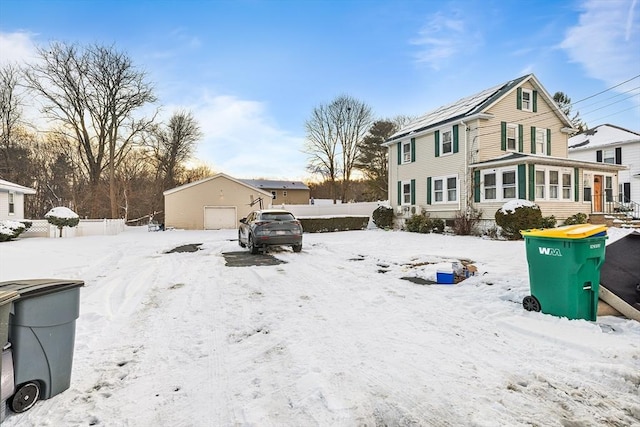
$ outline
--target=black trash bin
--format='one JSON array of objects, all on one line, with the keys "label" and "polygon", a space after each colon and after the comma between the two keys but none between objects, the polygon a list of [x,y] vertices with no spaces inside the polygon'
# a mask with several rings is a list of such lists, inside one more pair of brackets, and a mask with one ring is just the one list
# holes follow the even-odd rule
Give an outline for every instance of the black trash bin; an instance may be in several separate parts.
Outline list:
[{"label": "black trash bin", "polygon": [[32,407],[36,400],[50,398],[69,388],[71,375],[75,337],[75,322],[79,315],[79,289],[85,284],[82,280],[38,279],[32,280],[13,281],[0,283],[0,291],[15,291],[19,296],[13,301],[9,318],[8,337],[13,355],[15,394],[8,402],[11,409],[16,412],[22,412]]}]

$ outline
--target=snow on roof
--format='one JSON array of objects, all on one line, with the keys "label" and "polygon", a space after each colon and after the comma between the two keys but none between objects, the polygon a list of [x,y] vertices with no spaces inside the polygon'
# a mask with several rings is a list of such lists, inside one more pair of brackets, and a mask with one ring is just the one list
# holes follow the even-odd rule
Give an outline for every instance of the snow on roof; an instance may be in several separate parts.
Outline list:
[{"label": "snow on roof", "polygon": [[568,139],[568,148],[572,150],[581,149],[587,149],[595,147],[632,142],[640,142],[640,134],[621,127],[609,124],[603,124],[589,129]]},{"label": "snow on roof", "polygon": [[242,182],[253,187],[263,189],[280,189],[297,190],[295,189],[307,190],[310,188],[301,181],[268,180],[261,180],[241,179]]},{"label": "snow on roof", "polygon": [[78,218],[78,215],[70,209],[66,207],[55,207],[48,211],[44,216],[46,218],[50,217],[65,218]]},{"label": "snow on roof", "polygon": [[36,194],[36,190],[31,188],[27,187],[14,183],[1,179],[0,180],[0,189],[3,189],[11,191],[19,192],[25,194]]}]

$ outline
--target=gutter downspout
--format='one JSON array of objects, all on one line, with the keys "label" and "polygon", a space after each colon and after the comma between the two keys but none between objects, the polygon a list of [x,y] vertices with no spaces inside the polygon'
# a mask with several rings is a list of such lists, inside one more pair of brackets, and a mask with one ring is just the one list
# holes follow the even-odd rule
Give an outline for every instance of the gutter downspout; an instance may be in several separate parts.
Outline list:
[{"label": "gutter downspout", "polygon": [[464,153],[464,186],[466,194],[465,201],[465,212],[468,208],[468,200],[470,200],[469,196],[470,194],[468,185],[469,177],[468,165],[469,161],[468,156],[469,151],[468,142],[468,127],[466,123],[462,120],[460,120],[460,124],[464,126],[464,148],[465,146]]}]

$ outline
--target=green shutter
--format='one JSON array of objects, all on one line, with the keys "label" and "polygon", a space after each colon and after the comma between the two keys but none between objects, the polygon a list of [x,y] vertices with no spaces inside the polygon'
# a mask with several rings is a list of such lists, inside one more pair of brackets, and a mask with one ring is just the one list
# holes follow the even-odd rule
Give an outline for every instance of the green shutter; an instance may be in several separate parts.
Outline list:
[{"label": "green shutter", "polygon": [[459,125],[454,125],[453,128],[453,153],[457,153],[459,150]]},{"label": "green shutter", "polygon": [[400,141],[397,146],[397,163],[399,166],[402,162],[402,144]]},{"label": "green shutter", "polygon": [[474,173],[474,179],[473,183],[474,189],[474,202],[480,202],[480,194],[481,196],[480,189],[481,191],[480,184],[480,170],[475,170]]},{"label": "green shutter", "polygon": [[535,167],[532,163],[529,166],[529,200],[534,202],[535,198]]},{"label": "green shutter", "polygon": [[517,108],[518,110],[522,110],[522,88],[518,87],[517,90]]},{"label": "green shutter", "polygon": [[577,203],[579,200],[579,182],[580,184],[579,175],[579,170],[578,168],[574,168],[574,199]]},{"label": "green shutter", "polygon": [[412,179],[411,182],[410,186],[411,192],[411,205],[415,205],[416,201],[415,186],[415,179]]},{"label": "green shutter", "polygon": [[397,201],[399,206],[402,205],[402,182],[398,180],[397,187],[398,192],[397,197]]},{"label": "green shutter", "polygon": [[551,133],[550,129],[546,129],[546,134],[547,142],[546,140],[547,150],[547,155],[551,156]]},{"label": "green shutter", "polygon": [[435,157],[439,157],[439,145],[440,135],[439,131],[435,131],[434,133],[435,147]]},{"label": "green shutter", "polygon": [[507,123],[503,121],[501,123],[501,149],[502,151],[506,151],[507,147],[506,138],[507,127]]},{"label": "green shutter", "polygon": [[415,152],[415,138],[411,138],[411,147],[410,145],[411,151],[411,162],[415,162],[416,157]]},{"label": "green shutter", "polygon": [[532,102],[533,106],[533,111],[534,113],[537,112],[537,91],[534,90],[533,93],[533,98]]},{"label": "green shutter", "polygon": [[535,127],[531,127],[531,153],[534,154],[536,153],[536,129]]},{"label": "green shutter", "polygon": [[523,152],[524,150],[523,146],[524,142],[523,135],[523,126],[524,125],[520,124],[518,126],[518,139],[519,137],[518,146],[518,150],[519,152]]},{"label": "green shutter", "polygon": [[432,183],[432,179],[433,178],[429,177],[427,179],[427,192],[426,196],[427,204],[430,205],[432,201],[431,197]]},{"label": "green shutter", "polygon": [[518,198],[521,199],[526,199],[526,165],[524,164],[520,164],[522,165],[518,165],[517,173],[518,175],[517,180],[518,178]]}]

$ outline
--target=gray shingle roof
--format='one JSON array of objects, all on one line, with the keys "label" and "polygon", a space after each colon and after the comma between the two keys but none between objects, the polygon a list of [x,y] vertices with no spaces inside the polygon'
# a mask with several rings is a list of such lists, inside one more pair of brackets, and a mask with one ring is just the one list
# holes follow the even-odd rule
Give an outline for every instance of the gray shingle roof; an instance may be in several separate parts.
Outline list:
[{"label": "gray shingle roof", "polygon": [[253,180],[243,179],[239,180],[250,186],[261,189],[273,189],[296,190],[309,190],[309,187],[300,181],[290,181],[268,180]]}]

